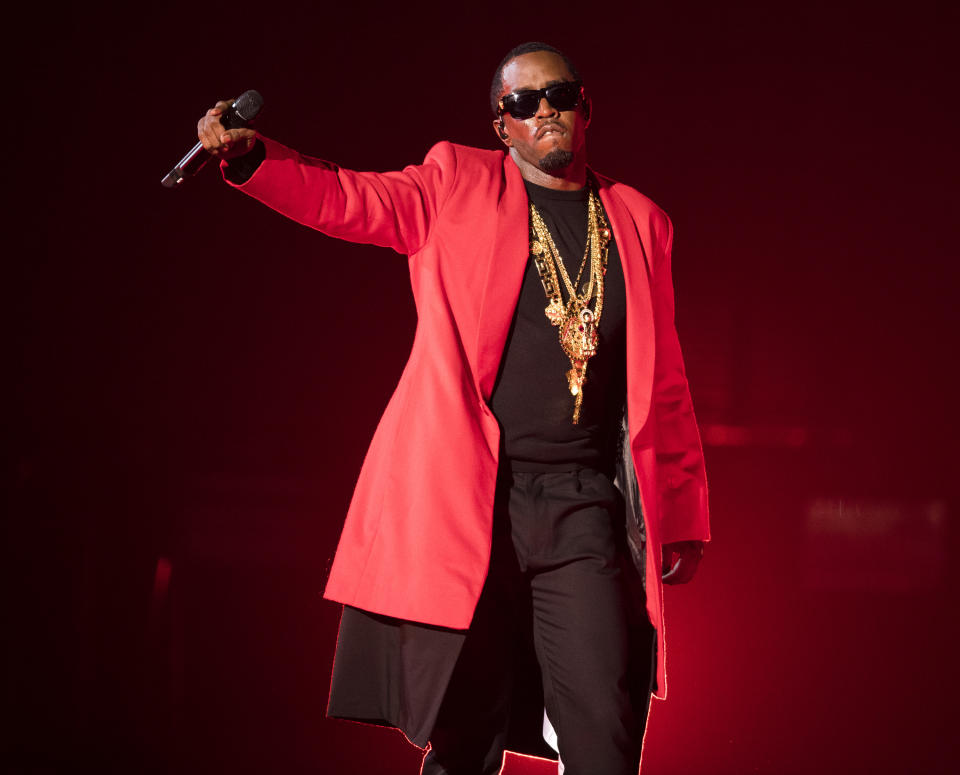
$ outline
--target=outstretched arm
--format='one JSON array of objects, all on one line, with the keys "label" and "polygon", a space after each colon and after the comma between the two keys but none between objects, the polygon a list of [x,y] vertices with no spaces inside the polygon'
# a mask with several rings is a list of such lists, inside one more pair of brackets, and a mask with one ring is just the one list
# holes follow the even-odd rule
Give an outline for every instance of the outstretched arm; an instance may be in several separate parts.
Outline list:
[{"label": "outstretched arm", "polygon": [[206,149],[224,162],[225,178],[234,186],[294,220],[331,236],[351,241],[390,247],[402,254],[414,254],[427,241],[434,221],[455,177],[456,159],[451,144],[441,143],[433,148],[422,165],[409,166],[400,171],[383,173],[345,170],[334,164],[304,155],[249,130],[224,130],[218,119],[228,103],[221,101],[199,121],[198,134]]}]

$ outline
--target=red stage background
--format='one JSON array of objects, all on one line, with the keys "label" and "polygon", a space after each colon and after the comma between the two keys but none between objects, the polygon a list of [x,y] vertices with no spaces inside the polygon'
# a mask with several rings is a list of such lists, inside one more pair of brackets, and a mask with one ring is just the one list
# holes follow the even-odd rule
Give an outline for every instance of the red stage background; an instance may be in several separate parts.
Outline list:
[{"label": "red stage background", "polygon": [[[589,151],[594,167],[647,193],[673,216],[678,324],[706,449],[715,534],[694,584],[667,590],[671,698],[652,709],[643,775],[949,772],[956,767],[958,555],[956,246],[957,14],[952,4],[759,4],[752,6],[638,3],[625,10],[594,3],[527,5],[216,4],[60,11],[11,26],[7,160],[15,174],[7,330],[13,333],[3,480],[10,619],[4,680],[9,707],[2,737],[9,772],[236,773],[417,773],[418,753],[394,733],[324,719],[338,609],[319,597],[362,455],[409,351],[415,323],[404,258],[380,249],[336,243],[280,217],[225,186],[212,168],[176,192],[158,181],[194,141],[195,122],[213,101],[256,87],[266,98],[259,129],[295,148],[358,169],[392,169],[418,160],[439,139],[496,148],[485,95],[499,57],[519,41],[545,39],[577,61],[595,101]],[[511,760],[507,773],[546,772],[540,765]]]}]

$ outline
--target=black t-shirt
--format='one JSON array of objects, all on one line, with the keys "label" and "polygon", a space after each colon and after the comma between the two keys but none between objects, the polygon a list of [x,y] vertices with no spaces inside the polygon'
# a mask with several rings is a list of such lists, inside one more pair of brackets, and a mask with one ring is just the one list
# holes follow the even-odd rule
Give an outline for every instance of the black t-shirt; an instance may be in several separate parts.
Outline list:
[{"label": "black t-shirt", "polygon": [[[626,307],[624,278],[617,245],[610,240],[603,307],[599,324],[597,352],[588,362],[579,425],[572,422],[574,403],[565,374],[572,366],[559,341],[559,327],[552,325],[543,312],[548,302],[535,264],[529,259],[489,406],[501,425],[501,451],[515,470],[532,471],[574,470],[585,467],[611,472],[614,464],[625,393],[625,334]],[[572,283],[576,278],[586,247],[588,190],[558,191],[525,182],[530,201],[537,207],[560,253]],[[581,279],[581,289],[589,280],[589,258]]]}]

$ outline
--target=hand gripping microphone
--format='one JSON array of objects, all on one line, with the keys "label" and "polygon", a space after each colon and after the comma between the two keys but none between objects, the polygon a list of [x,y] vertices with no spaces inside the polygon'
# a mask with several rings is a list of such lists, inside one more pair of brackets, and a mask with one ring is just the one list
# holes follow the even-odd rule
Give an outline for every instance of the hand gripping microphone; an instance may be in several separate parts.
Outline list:
[{"label": "hand gripping microphone", "polygon": [[[255,90],[248,90],[238,97],[220,116],[220,123],[227,129],[246,128],[255,119],[263,105],[263,97]],[[183,183],[185,179],[197,173],[212,157],[204,149],[199,141],[168,174],[160,181],[164,187],[173,188]]]}]

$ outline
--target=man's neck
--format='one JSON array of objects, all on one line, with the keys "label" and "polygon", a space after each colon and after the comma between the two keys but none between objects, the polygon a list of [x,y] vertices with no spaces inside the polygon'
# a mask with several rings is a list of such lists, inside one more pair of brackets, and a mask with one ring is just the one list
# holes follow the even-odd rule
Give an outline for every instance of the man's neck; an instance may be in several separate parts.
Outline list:
[{"label": "man's neck", "polygon": [[509,154],[517,165],[524,179],[534,184],[547,188],[558,190],[577,190],[583,188],[586,184],[586,158],[582,155],[577,156],[569,166],[552,174],[545,172],[538,167],[521,158],[517,152],[511,148]]}]

